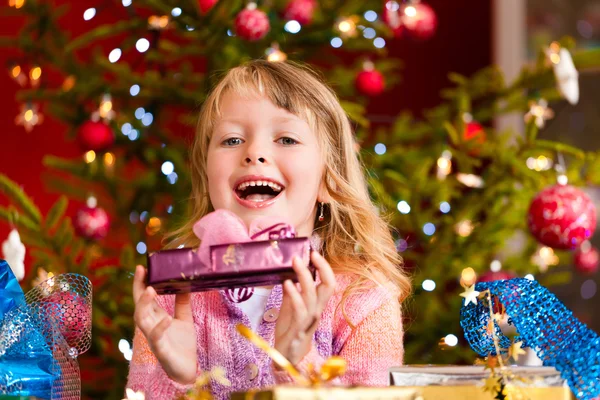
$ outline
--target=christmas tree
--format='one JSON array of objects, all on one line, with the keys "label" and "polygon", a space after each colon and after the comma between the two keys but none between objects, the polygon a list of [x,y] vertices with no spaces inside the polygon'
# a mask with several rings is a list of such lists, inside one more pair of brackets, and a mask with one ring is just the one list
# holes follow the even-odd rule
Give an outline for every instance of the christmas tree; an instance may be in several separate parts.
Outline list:
[{"label": "christmas tree", "polygon": [[[406,363],[441,363],[472,362],[474,357],[461,338],[458,314],[461,298],[455,295],[476,279],[533,273],[544,285],[569,280],[568,274],[536,274],[571,253],[551,249],[580,247],[589,233],[572,232],[553,239],[538,235],[544,246],[527,233],[528,209],[535,194],[558,181],[578,185],[600,184],[600,155],[536,137],[551,113],[547,103],[573,101],[578,71],[592,70],[600,66],[600,51],[580,51],[573,54],[574,68],[569,62],[574,44],[568,39],[541,49],[537,64],[525,67],[515,82],[505,82],[501,71],[492,66],[470,77],[451,75],[454,86],[443,93],[444,103],[417,119],[402,112],[391,127],[372,128],[364,113],[368,99],[396,82],[399,60],[387,58],[384,42],[401,36],[422,40],[435,33],[435,12],[422,2],[345,1],[284,0],[258,4],[224,0],[107,2],[103,8],[90,8],[83,13],[91,29],[73,39],[60,28],[59,17],[65,11],[40,0],[10,0],[15,12],[27,16],[27,23],[15,43],[33,67],[29,77],[32,86],[18,94],[24,110],[16,122],[31,130],[41,119],[36,104],[45,103],[49,114],[70,126],[65,136],[81,144],[82,158],[65,160],[48,154],[43,163],[56,173],[48,184],[65,194],[45,216],[15,182],[0,174],[0,189],[10,198],[11,206],[0,209],[0,217],[16,226],[35,260],[25,281],[31,284],[46,273],[75,272],[88,276],[94,283],[93,344],[90,355],[98,358],[111,384],[86,382],[84,395],[95,398],[122,398],[133,334],[131,280],[134,265],[145,262],[145,253],[159,249],[164,234],[176,228],[186,216],[189,187],[186,137],[177,133],[191,131],[199,104],[222,72],[249,59],[264,57],[273,62],[288,59],[311,62],[335,87],[345,109],[356,126],[357,146],[368,169],[370,187],[381,211],[395,227],[396,241],[415,282],[415,296],[405,308],[407,320]],[[527,120],[525,136],[493,130],[493,118],[518,111]],[[72,220],[65,215],[68,198],[87,202]],[[127,15],[96,25],[94,19],[117,11]],[[343,46],[343,55],[356,54],[353,64],[344,63],[340,53],[323,49]],[[518,234],[524,235],[520,248],[507,248],[506,241]],[[19,64],[9,70],[16,80],[27,79]],[[47,70],[60,76],[60,84],[43,81]],[[546,205],[541,204],[531,210],[533,216]],[[14,37],[2,42],[14,47]]]}]

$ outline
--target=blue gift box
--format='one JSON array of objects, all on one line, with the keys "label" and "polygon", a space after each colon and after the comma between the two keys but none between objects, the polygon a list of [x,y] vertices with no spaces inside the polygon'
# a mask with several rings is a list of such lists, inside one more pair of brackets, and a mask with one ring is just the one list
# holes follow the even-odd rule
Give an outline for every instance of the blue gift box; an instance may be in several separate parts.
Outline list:
[{"label": "blue gift box", "polygon": [[54,383],[60,376],[61,372],[59,363],[55,359],[51,348],[52,338],[47,328],[49,321],[44,321],[51,313],[45,316],[39,315],[26,304],[25,296],[9,266],[4,260],[0,260],[0,395],[31,396],[43,399],[52,399],[52,390]]}]

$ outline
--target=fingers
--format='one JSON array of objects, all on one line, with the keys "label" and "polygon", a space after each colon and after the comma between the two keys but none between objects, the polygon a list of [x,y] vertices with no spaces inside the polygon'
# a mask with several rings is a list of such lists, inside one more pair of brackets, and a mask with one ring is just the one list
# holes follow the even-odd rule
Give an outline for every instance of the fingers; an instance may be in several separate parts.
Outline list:
[{"label": "fingers", "polygon": [[283,302],[288,304],[291,319],[289,324],[288,331],[296,331],[303,328],[304,322],[308,314],[308,311],[306,305],[302,296],[294,284],[289,280],[285,281],[283,286],[284,290],[284,298]]},{"label": "fingers", "polygon": [[317,252],[313,251],[311,254],[311,258],[312,262],[318,270],[321,282],[316,289],[317,297],[317,301],[316,310],[319,316],[324,309],[327,303],[335,291],[336,283],[335,275],[331,267],[324,257]]},{"label": "fingers", "polygon": [[139,299],[144,292],[146,288],[145,281],[144,282],[146,272],[143,266],[137,265],[135,271],[133,283],[133,293],[134,303],[138,303]]},{"label": "fingers", "polygon": [[161,320],[151,331],[147,340],[151,343],[158,343],[164,334],[171,324],[173,319],[170,315],[165,315]]},{"label": "fingers", "polygon": [[299,284],[301,289],[302,297],[304,301],[309,312],[313,312],[316,306],[317,302],[317,296],[315,287],[315,283],[309,269],[303,263],[301,259],[296,256],[293,260],[292,265],[295,272],[297,276]]},{"label": "fingers", "polygon": [[174,315],[175,319],[193,322],[193,318],[191,305],[190,300],[190,293],[183,293],[179,294],[176,294],[175,298]]},{"label": "fingers", "polygon": [[136,324],[148,338],[148,335],[155,326],[166,313],[156,302],[155,299],[157,295],[155,290],[151,287],[147,287],[140,296],[135,307],[134,318]]}]

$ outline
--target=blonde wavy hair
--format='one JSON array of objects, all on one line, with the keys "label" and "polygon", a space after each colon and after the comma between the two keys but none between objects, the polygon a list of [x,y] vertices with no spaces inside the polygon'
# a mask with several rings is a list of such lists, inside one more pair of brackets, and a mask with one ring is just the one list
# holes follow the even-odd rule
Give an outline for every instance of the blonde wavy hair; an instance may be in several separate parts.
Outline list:
[{"label": "blonde wavy hair", "polygon": [[253,60],[228,71],[207,97],[200,111],[196,134],[191,152],[191,167],[192,193],[190,201],[190,214],[184,225],[169,236],[172,240],[167,247],[196,246],[200,243],[192,231],[193,224],[202,217],[213,210],[208,194],[208,184],[206,172],[207,152],[214,126],[220,115],[219,106],[224,93],[231,91],[242,96],[264,96],[277,106],[305,119],[318,135],[321,153],[326,160],[323,181],[328,197],[325,220],[321,222],[315,219],[315,233],[319,235],[323,244],[322,252],[336,273],[349,273],[357,276],[344,294],[344,298],[355,291],[369,287],[369,282],[394,287],[401,302],[411,291],[410,279],[402,272],[402,260],[397,251],[388,225],[379,215],[370,198],[362,166],[355,149],[355,141],[351,125],[335,94],[311,68],[293,62],[269,62],[265,60]]}]

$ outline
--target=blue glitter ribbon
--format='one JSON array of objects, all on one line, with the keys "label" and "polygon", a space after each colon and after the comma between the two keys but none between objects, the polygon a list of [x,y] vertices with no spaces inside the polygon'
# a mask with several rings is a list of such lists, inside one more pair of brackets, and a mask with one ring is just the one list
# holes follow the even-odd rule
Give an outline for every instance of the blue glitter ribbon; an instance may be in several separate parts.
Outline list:
[{"label": "blue glitter ribbon", "polygon": [[[600,337],[576,318],[570,310],[547,289],[535,281],[522,278],[516,278],[509,280],[503,280],[477,283],[475,289],[480,292],[489,290],[492,295],[493,306],[498,306],[498,300],[505,308],[510,321],[517,329],[519,336],[516,340],[523,342],[523,347],[532,347],[545,366],[554,366],[567,381],[577,399],[590,400],[600,396]],[[490,318],[488,305],[479,300],[477,305],[470,304],[461,308],[461,324],[464,334],[472,349],[482,356],[496,355],[493,337],[486,329]],[[502,332],[498,324],[494,320],[494,329],[504,353],[512,342]]]}]

